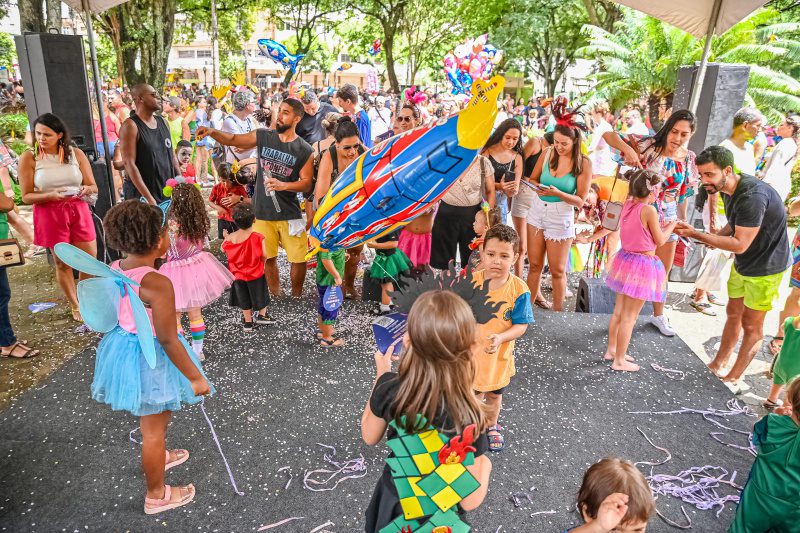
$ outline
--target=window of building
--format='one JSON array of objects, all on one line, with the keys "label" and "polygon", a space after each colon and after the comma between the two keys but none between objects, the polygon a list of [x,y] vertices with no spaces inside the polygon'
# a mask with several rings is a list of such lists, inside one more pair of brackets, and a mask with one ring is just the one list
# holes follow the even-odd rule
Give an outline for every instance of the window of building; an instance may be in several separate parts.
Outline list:
[{"label": "window of building", "polygon": [[339,61],[342,62],[351,62],[351,60],[349,54],[347,54],[341,53],[343,54],[339,54]]},{"label": "window of building", "polygon": [[197,58],[211,58],[212,56],[212,50],[197,50]]},{"label": "window of building", "polygon": [[178,50],[177,55],[178,59],[186,59],[195,58],[195,50]]}]

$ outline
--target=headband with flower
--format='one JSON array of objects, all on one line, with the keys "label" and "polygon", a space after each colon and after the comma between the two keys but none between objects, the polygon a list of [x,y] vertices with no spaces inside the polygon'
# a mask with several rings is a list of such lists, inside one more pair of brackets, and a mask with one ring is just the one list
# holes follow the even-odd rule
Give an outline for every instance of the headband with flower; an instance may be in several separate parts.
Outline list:
[{"label": "headband with flower", "polygon": [[[568,100],[565,96],[558,96],[552,104],[552,114],[556,121],[556,125],[559,125],[573,129],[578,129],[587,132],[588,130],[583,113],[579,110],[583,107],[583,104],[571,110],[567,108]],[[580,121],[576,120],[579,116],[582,120]]]},{"label": "headband with flower", "polygon": [[181,176],[177,176],[177,177],[167,180],[166,185],[163,189],[163,193],[167,198],[171,198],[173,191],[174,187],[180,184],[188,184],[193,185],[199,190],[201,190],[201,187],[193,178]]},{"label": "headband with flower", "polygon": [[405,90],[405,97],[407,101],[416,105],[417,105],[427,100],[427,96],[423,91],[418,91],[416,86],[411,86]]}]

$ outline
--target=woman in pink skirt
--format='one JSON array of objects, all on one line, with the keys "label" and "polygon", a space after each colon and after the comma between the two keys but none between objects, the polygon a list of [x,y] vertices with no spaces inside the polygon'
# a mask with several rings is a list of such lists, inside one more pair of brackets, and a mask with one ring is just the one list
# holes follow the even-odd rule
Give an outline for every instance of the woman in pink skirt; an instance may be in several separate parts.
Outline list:
[{"label": "woman in pink skirt", "polygon": [[676,225],[675,220],[660,228],[658,212],[652,205],[661,179],[656,173],[640,169],[625,173],[629,183],[629,197],[622,208],[620,228],[621,249],[611,260],[606,280],[607,286],[617,294],[615,308],[610,321],[608,346],[604,358],[612,362],[611,369],[619,371],[636,371],[640,368],[627,353],[634,325],[645,301],[664,302],[666,297],[665,284],[666,271],[663,264],[655,254],[656,248],[666,242]]}]

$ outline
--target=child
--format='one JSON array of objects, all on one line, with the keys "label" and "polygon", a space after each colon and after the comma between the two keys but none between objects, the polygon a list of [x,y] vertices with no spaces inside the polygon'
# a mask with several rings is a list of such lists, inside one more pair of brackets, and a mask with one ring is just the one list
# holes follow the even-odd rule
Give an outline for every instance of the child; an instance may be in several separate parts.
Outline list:
[{"label": "child", "polygon": [[479,343],[476,349],[476,378],[473,387],[486,403],[489,426],[489,450],[498,453],[504,448],[503,428],[498,423],[503,391],[515,373],[513,352],[516,338],[523,335],[534,321],[531,305],[530,292],[526,282],[510,273],[518,258],[520,242],[518,234],[510,226],[499,224],[486,231],[481,257],[482,269],[473,273],[473,283],[481,286],[488,281],[488,294],[491,302],[503,302],[493,318],[479,327]]},{"label": "child", "polygon": [[193,149],[191,143],[186,140],[182,140],[177,143],[176,151],[176,155],[181,173],[184,178],[196,178],[195,170],[191,161]]},{"label": "child", "polygon": [[320,331],[319,337],[321,346],[327,348],[344,346],[344,339],[333,337],[335,321],[339,310],[329,311],[324,308],[324,297],[328,287],[333,286],[341,287],[346,259],[346,250],[338,250],[333,252],[321,252],[317,254],[318,263],[316,269],[316,283],[320,300],[318,307],[318,323]]},{"label": "child", "polygon": [[227,269],[211,254],[203,249],[207,242],[210,225],[202,195],[192,180],[174,186],[171,192],[171,203],[166,213],[166,223],[171,242],[165,262],[158,270],[171,280],[175,291],[175,302],[179,329],[182,313],[188,313],[192,340],[192,347],[200,360],[204,360],[203,345],[206,330],[201,308],[216,300],[231,284],[233,277]]},{"label": "child", "polygon": [[405,227],[401,231],[398,238],[398,247],[409,259],[412,265],[411,274],[416,279],[420,279],[430,262],[433,221],[437,210],[437,206],[433,206],[411,222]]},{"label": "child", "polygon": [[395,290],[394,284],[399,282],[401,276],[410,274],[411,262],[404,252],[398,249],[399,230],[395,230],[373,241],[367,243],[369,247],[376,249],[376,256],[371,266],[370,275],[381,283],[381,301],[375,314],[382,315],[390,313],[392,308],[389,293]]},{"label": "child", "polygon": [[758,454],[752,466],[748,480],[741,494],[741,498],[729,533],[756,533],[797,531],[800,520],[800,502],[797,497],[800,492],[800,379],[794,379],[787,392],[787,402],[791,405],[781,409],[785,414],[768,414],[755,424],[752,443],[758,448]]},{"label": "child", "polygon": [[227,164],[221,164],[218,170],[220,182],[213,186],[209,197],[209,201],[216,210],[218,215],[218,239],[224,239],[226,235],[234,232],[238,229],[234,223],[231,214],[232,209],[237,205],[244,203],[251,203],[244,186],[237,182],[231,170],[231,166]]},{"label": "child", "polygon": [[264,236],[252,230],[255,217],[252,207],[249,203],[242,203],[233,208],[233,220],[239,229],[225,237],[221,247],[228,259],[228,266],[235,278],[230,295],[229,304],[240,308],[243,314],[244,331],[249,332],[254,329],[253,310],[258,311],[254,322],[263,326],[276,323],[267,313],[266,307],[270,302],[265,275],[265,263],[267,254]]},{"label": "child", "polygon": [[784,340],[780,351],[773,364],[773,381],[768,398],[764,403],[764,407],[771,410],[782,405],[779,396],[784,386],[800,375],[800,316],[793,318],[789,316],[784,323]]},{"label": "child", "polygon": [[118,326],[104,336],[97,349],[92,395],[96,401],[109,404],[114,410],[126,410],[139,417],[142,436],[142,464],[147,485],[144,509],[146,514],[154,514],[187,504],[195,497],[194,485],[175,487],[163,484],[165,471],[186,461],[190,457],[187,450],[166,450],[165,435],[172,411],[180,410],[182,403],[195,404],[201,400],[200,396],[215,392],[203,373],[200,363],[186,342],[177,333],[175,322],[175,303],[171,281],[156,271],[155,263],[169,249],[170,243],[160,209],[135,200],[129,200],[112,207],[105,216],[103,222],[108,245],[128,255],[111,266],[141,285],[130,287],[147,305],[155,336],[156,364],[154,369],[144,362],[144,356],[139,344],[129,297],[123,294],[120,304]]},{"label": "child", "polygon": [[481,270],[480,261],[481,263],[481,248],[484,242],[486,232],[492,227],[496,226],[501,223],[501,212],[499,208],[489,209],[488,203],[484,202],[480,211],[476,212],[473,225],[473,229],[477,235],[472,241],[469,246],[472,251],[469,256],[467,268],[473,271]]},{"label": "child", "polygon": [[665,280],[666,274],[662,262],[655,254],[656,248],[666,242],[676,225],[676,220],[660,228],[658,213],[653,205],[657,194],[656,190],[662,178],[654,172],[640,169],[625,173],[629,183],[629,196],[620,215],[620,230],[621,249],[611,261],[606,280],[607,286],[617,294],[615,307],[609,325],[609,338],[604,360],[612,361],[611,370],[637,372],[640,368],[627,353],[634,325],[645,301],[662,302],[666,299]]},{"label": "child", "polygon": [[606,458],[591,466],[584,475],[583,482],[578,495],[577,505],[585,524],[577,528],[569,530],[569,533],[644,533],[648,522],[655,509],[655,504],[650,487],[642,473],[629,461],[616,458]]},{"label": "child", "polygon": [[[457,435],[473,435],[474,463],[463,465],[479,483],[479,487],[460,502],[457,508],[458,514],[477,508],[486,496],[492,464],[485,454],[487,447],[485,408],[471,390],[475,374],[472,351],[476,336],[476,322],[469,305],[457,295],[448,291],[427,291],[417,298],[408,314],[407,331],[403,338],[404,350],[397,373],[391,372],[393,350],[375,354],[376,380],[371,396],[364,409],[361,422],[362,439],[369,446],[378,444],[386,432],[388,441],[398,437],[398,428],[409,434],[419,434],[428,429],[428,423],[448,440]],[[407,478],[394,478],[389,463],[395,457],[392,452],[375,489],[366,513],[365,532],[376,533],[397,519],[402,519],[405,513],[397,490]]]}]

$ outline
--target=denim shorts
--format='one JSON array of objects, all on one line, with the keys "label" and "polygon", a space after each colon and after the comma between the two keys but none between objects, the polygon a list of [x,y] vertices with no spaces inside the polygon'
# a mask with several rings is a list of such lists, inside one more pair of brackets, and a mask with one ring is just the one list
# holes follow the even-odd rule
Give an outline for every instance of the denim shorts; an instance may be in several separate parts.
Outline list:
[{"label": "denim shorts", "polygon": [[574,207],[564,202],[544,202],[538,195],[534,195],[527,217],[527,224],[543,231],[545,240],[560,241],[575,238],[574,217]]}]

